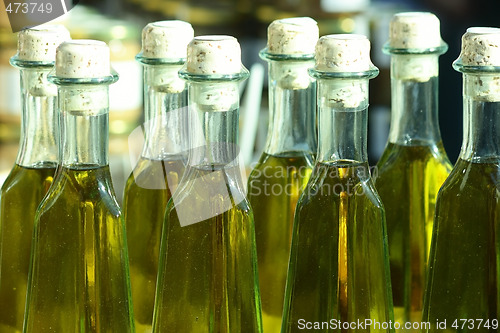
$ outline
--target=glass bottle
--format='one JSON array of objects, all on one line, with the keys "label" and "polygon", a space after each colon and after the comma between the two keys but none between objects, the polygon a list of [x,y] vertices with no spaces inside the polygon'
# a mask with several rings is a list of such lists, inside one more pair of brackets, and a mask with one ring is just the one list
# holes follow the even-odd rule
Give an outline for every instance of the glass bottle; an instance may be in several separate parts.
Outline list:
[{"label": "glass bottle", "polygon": [[179,73],[188,83],[189,104],[190,148],[186,170],[176,191],[167,205],[161,244],[159,270],[153,322],[153,332],[207,333],[212,332],[262,332],[261,315],[253,218],[252,210],[245,197],[241,166],[238,160],[238,125],[239,101],[238,82],[248,77],[248,71],[241,65],[239,44],[235,38],[228,36],[199,36],[188,45],[186,67]]},{"label": "glass bottle", "polygon": [[144,102],[145,108],[144,145],[139,159],[125,186],[123,204],[123,212],[127,231],[132,291],[136,332],[151,331],[158,264],[161,232],[166,204],[175,190],[184,171],[184,167],[187,157],[187,133],[185,133],[187,122],[187,92],[184,81],[179,78],[178,73],[185,61],[187,45],[194,35],[191,24],[180,21],[162,21],[148,24],[143,30],[143,49],[136,59],[144,65]]},{"label": "glass bottle", "polygon": [[54,64],[56,47],[63,41],[69,39],[69,33],[63,26],[47,26],[20,31],[18,38],[18,53],[10,59],[13,66],[20,69],[22,105],[22,128],[19,149],[15,164],[0,191],[0,332],[21,332],[23,323],[33,224],[36,209],[52,182],[58,160],[59,124],[57,116],[57,88],[47,81],[47,76]]},{"label": "glass bottle", "polygon": [[[320,327],[322,332],[393,332],[389,325],[393,317],[386,235],[384,209],[371,179],[366,148],[368,93],[368,80],[378,75],[378,69],[372,65],[369,56],[370,43],[364,35],[330,35],[320,38],[316,48],[316,64],[310,73],[318,80],[319,140],[318,155],[312,174],[296,208],[281,333],[299,332],[312,327],[312,322],[328,322],[327,326]],[[369,320],[382,326],[357,327],[357,322]],[[339,322],[349,323],[349,330]]]},{"label": "glass bottle", "polygon": [[125,227],[115,195],[108,166],[108,115],[109,109],[108,86],[117,80],[116,74],[110,74],[109,49],[104,42],[88,40],[76,40],[63,43],[57,48],[55,75],[48,77],[58,86],[58,96],[61,118],[61,157],[53,183],[38,209],[35,219],[25,318],[23,332],[134,332],[134,326],[131,300]]},{"label": "glass bottle", "polygon": [[390,25],[390,38],[383,51],[391,55],[392,112],[391,117],[391,127],[387,145],[377,165],[376,188],[385,206],[395,320],[403,325],[407,321],[415,322],[421,320],[428,256],[430,247],[435,204],[438,191],[451,170],[451,166],[442,143],[438,120],[438,57],[447,50],[447,46],[440,38],[439,19],[431,13],[408,12],[394,15]]},{"label": "glass bottle", "polygon": [[463,73],[464,131],[462,148],[458,159],[451,173],[441,188],[437,199],[433,233],[429,262],[429,271],[424,300],[423,321],[430,321],[431,327],[424,332],[443,332],[443,322],[448,332],[497,332],[500,312],[499,292],[499,251],[498,234],[500,210],[500,138],[499,134],[500,125],[500,28],[469,28],[462,38],[462,53],[453,65],[456,70]]},{"label": "glass bottle", "polygon": [[274,21],[268,28],[268,47],[260,52],[261,57],[269,63],[269,94],[270,114],[268,135],[264,151],[249,177],[248,184],[248,198],[254,213],[263,322],[265,332],[276,332],[280,331],[294,212],[298,199],[308,180],[311,173],[316,145],[316,83],[308,74],[308,69],[314,65],[314,48],[318,38],[318,30],[316,22],[309,18],[291,18]]}]

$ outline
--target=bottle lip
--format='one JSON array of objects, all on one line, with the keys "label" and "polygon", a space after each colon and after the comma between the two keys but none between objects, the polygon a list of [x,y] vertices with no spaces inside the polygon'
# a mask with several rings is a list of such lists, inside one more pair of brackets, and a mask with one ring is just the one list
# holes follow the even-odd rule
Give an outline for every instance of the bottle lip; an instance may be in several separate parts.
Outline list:
[{"label": "bottle lip", "polygon": [[316,79],[372,79],[378,76],[379,72],[378,68],[372,65],[369,70],[365,71],[355,72],[340,72],[320,71],[314,68],[309,68],[308,72],[310,76]]},{"label": "bottle lip", "polygon": [[267,47],[263,49],[259,52],[259,54],[260,58],[266,61],[309,61],[314,60],[314,53],[310,54],[280,54],[270,53]]},{"label": "bottle lip", "polygon": [[54,67],[55,61],[32,61],[20,59],[18,54],[17,54],[13,56],[12,56],[9,61],[10,63],[13,67],[22,69],[25,68],[50,68]]},{"label": "bottle lip", "polygon": [[136,61],[137,61],[145,65],[181,65],[185,64],[187,58],[186,57],[178,58],[155,58],[145,57],[141,51],[140,53],[135,56]]},{"label": "bottle lip", "polygon": [[184,80],[192,82],[237,82],[245,80],[249,77],[249,72],[242,64],[240,72],[236,73],[228,74],[194,74],[187,71],[187,66],[185,65],[179,72],[179,77]]},{"label": "bottle lip", "polygon": [[118,73],[113,69],[111,68],[110,74],[102,77],[88,78],[72,78],[57,76],[54,68],[48,75],[48,81],[54,84],[59,85],[102,85],[106,84],[107,85],[112,84],[118,81],[119,77]]},{"label": "bottle lip", "polygon": [[497,76],[500,72],[500,66],[485,66],[469,65],[465,65],[462,63],[462,59],[459,58],[453,62],[452,67],[457,71],[466,74],[497,74]]},{"label": "bottle lip", "polygon": [[432,54],[441,55],[447,52],[448,48],[448,44],[443,41],[442,40],[441,45],[435,47],[425,48],[399,48],[391,47],[389,42],[385,43],[382,49],[383,53],[391,55],[395,54],[406,55],[425,55]]}]

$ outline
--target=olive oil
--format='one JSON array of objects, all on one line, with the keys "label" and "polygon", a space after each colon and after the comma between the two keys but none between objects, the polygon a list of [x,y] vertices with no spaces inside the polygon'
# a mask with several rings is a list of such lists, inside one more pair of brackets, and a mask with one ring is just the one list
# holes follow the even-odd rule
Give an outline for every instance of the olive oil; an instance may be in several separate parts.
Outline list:
[{"label": "olive oil", "polygon": [[[160,242],[165,208],[168,201],[177,188],[180,179],[184,171],[185,160],[180,156],[162,160],[154,160],[142,157],[138,162],[134,170],[128,179],[125,188],[125,193],[123,205],[124,209],[124,218],[126,222],[129,253],[130,271],[132,286],[132,295],[134,303],[136,324],[136,330],[140,332],[142,323],[151,329],[159,256]],[[154,207],[154,209],[145,209],[148,207]]]},{"label": "olive oil", "polygon": [[[200,167],[189,167],[186,171],[186,179],[193,180],[178,189],[179,198],[174,197],[167,206],[161,252],[159,276],[156,300],[155,319],[153,325],[153,332],[183,332],[188,333],[229,332],[260,332],[260,304],[258,294],[256,255],[252,212],[246,199],[238,193],[242,190],[233,187],[240,182],[240,168],[211,165]],[[196,221],[195,223],[183,226],[184,221]],[[181,196],[189,188],[189,196]]]},{"label": "olive oil", "polygon": [[61,26],[54,25],[24,29],[18,33],[18,53],[9,60],[12,65],[20,70],[20,90],[22,110],[21,117],[21,135],[16,163],[0,189],[0,333],[18,333],[22,331],[25,307],[33,226],[36,210],[52,183],[58,161],[59,141],[59,126],[57,106],[57,88],[48,81],[47,77],[54,65],[56,48],[61,42],[70,38],[68,30]]},{"label": "olive oil", "polygon": [[440,190],[437,197],[429,262],[428,277],[425,292],[422,320],[431,323],[423,332],[427,333],[448,332],[497,332],[500,312],[499,284],[500,260],[498,235],[500,216],[500,138],[497,134],[500,128],[500,28],[480,28],[472,27],[462,37],[462,48],[460,56],[452,65],[455,69],[463,74],[464,130],[461,151],[456,164]]},{"label": "olive oil", "polygon": [[229,36],[197,36],[188,45],[186,63],[178,75],[187,81],[189,102],[188,122],[189,126],[189,152],[184,174],[174,194],[167,204],[162,232],[160,255],[153,320],[153,332],[211,333],[216,332],[224,333],[237,332],[262,333],[262,326],[253,213],[246,196],[243,180],[244,169],[239,164],[238,145],[239,111],[239,82],[248,77],[248,72],[241,63],[241,50],[236,38]]},{"label": "olive oil", "polygon": [[428,257],[430,248],[434,215],[437,193],[451,170],[451,166],[440,142],[433,146],[423,144],[407,145],[394,144],[389,142],[383,155],[378,163],[380,167],[377,171],[376,186],[385,208],[390,259],[391,275],[395,320],[402,324],[406,321],[416,322],[420,321],[426,277]]},{"label": "olive oil", "polygon": [[51,184],[55,173],[55,165],[48,164],[34,167],[24,167],[16,164],[3,184],[0,194],[0,234],[2,247],[0,254],[1,259],[0,272],[0,299],[10,301],[0,302],[0,332],[20,332],[23,322],[30,254],[30,247],[25,244],[30,244],[33,231],[33,223],[36,210]]},{"label": "olive oil", "polygon": [[129,315],[132,305],[128,298],[129,288],[128,272],[122,264],[124,259],[126,244],[125,236],[121,231],[124,227],[118,204],[115,199],[108,167],[80,166],[78,169],[63,167],[58,170],[53,187],[40,206],[36,217],[33,253],[37,254],[31,270],[25,332],[97,332],[101,331],[118,332],[130,332],[131,319]]},{"label": "olive oil", "polygon": [[[363,321],[369,319],[380,322],[389,322],[393,311],[384,304],[390,303],[390,283],[386,266],[381,265],[387,258],[384,215],[384,209],[369,176],[368,164],[350,161],[338,161],[330,163],[317,163],[297,207],[290,260],[282,332],[300,332],[299,323],[300,318],[309,322],[328,322],[332,319],[349,322]],[[341,332],[333,327],[323,332]],[[357,332],[354,328],[345,332]],[[368,332],[377,331],[369,327]]]},{"label": "olive oil", "polygon": [[254,215],[258,256],[260,289],[263,310],[264,331],[273,332],[272,327],[281,327],[281,320],[292,231],[293,220],[295,209],[298,199],[308,180],[311,173],[313,162],[312,156],[304,152],[288,152],[278,155],[269,155],[264,153],[249,177],[248,186],[248,199],[254,211]]},{"label": "olive oil", "polygon": [[451,325],[458,320],[458,327],[462,326],[460,319],[477,318],[484,321],[497,319],[500,312],[497,293],[499,277],[498,273],[499,265],[493,254],[498,254],[499,242],[496,235],[500,220],[500,158],[477,163],[459,158],[452,172],[440,191],[437,204],[433,246],[430,262],[430,273],[427,293],[425,321],[431,321],[432,329],[427,332],[439,332],[444,331],[435,326],[437,321],[447,321],[447,329],[443,332],[497,332],[492,322],[489,327],[482,325],[478,327],[476,321],[472,329],[466,325],[464,329],[454,329]]}]

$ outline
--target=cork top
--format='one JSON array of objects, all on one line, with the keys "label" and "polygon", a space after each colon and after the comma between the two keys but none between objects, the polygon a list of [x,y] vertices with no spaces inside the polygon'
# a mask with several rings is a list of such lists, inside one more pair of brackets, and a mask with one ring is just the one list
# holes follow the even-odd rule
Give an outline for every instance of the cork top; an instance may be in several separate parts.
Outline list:
[{"label": "cork top", "polygon": [[321,37],[316,46],[316,61],[315,70],[322,72],[361,72],[368,71],[374,68],[370,58],[370,43],[367,37],[363,35],[353,34],[334,34]]},{"label": "cork top", "polygon": [[435,48],[446,45],[442,40],[440,33],[440,21],[434,14],[427,12],[403,12],[394,15],[390,23],[388,47],[396,49],[426,49]]},{"label": "cork top", "polygon": [[70,40],[70,33],[63,25],[44,25],[37,27],[23,30],[18,33],[18,48],[17,59],[23,61],[46,62],[54,63],[56,56],[56,49],[62,42]]},{"label": "cork top", "polygon": [[240,46],[236,38],[229,36],[217,35],[211,36],[203,36],[195,37],[188,45],[187,49],[186,72],[190,74],[203,75],[226,75],[237,74],[242,71],[241,54]]},{"label": "cork top", "polygon": [[462,47],[460,55],[456,62],[464,66],[500,66],[500,28],[473,27],[468,29],[462,38]]},{"label": "cork top", "polygon": [[110,58],[110,51],[108,46],[103,41],[89,40],[72,40],[61,44],[57,49],[55,71],[57,77],[62,78],[69,78],[82,79],[106,77],[111,75]]},{"label": "cork top", "polygon": [[178,20],[168,20],[149,23],[142,31],[142,57],[147,58],[154,58],[181,59],[186,58],[187,52],[187,46],[194,36],[194,31],[190,23]]},{"label": "cork top", "polygon": [[268,28],[268,33],[267,52],[271,54],[290,55],[295,55],[314,54],[316,44],[319,37],[319,29],[316,21],[308,17],[297,17],[295,18],[287,18],[273,21]]}]

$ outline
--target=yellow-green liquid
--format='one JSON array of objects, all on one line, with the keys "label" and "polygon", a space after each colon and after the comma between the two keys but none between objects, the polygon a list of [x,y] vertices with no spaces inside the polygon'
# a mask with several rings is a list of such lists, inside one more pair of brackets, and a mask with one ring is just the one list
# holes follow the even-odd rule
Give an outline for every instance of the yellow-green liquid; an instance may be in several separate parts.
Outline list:
[{"label": "yellow-green liquid", "polygon": [[304,152],[289,152],[284,154],[276,155],[263,154],[259,162],[250,175],[248,183],[248,198],[254,213],[261,300],[262,304],[262,315],[264,332],[279,332],[281,327],[281,321],[289,256],[295,208],[300,195],[306,185],[312,170],[312,156]]},{"label": "yellow-green liquid", "polygon": [[126,183],[124,194],[123,207],[126,226],[129,252],[130,272],[136,331],[141,332],[151,332],[153,312],[159,256],[161,233],[164,217],[165,208],[177,186],[184,170],[184,160],[180,157],[168,160],[156,160],[141,158]]},{"label": "yellow-green liquid", "polygon": [[209,167],[187,169],[184,180],[167,206],[162,237],[159,273],[154,315],[153,332],[157,333],[170,332],[195,333],[226,333],[243,332],[247,333],[262,332],[261,316],[253,219],[251,210],[236,179],[239,175],[240,169],[213,165]]},{"label": "yellow-green liquid", "polygon": [[389,143],[377,165],[378,176],[375,180],[377,190],[385,207],[390,261],[395,320],[403,325],[407,321],[416,322],[421,320],[428,259],[432,234],[432,230],[437,193],[451,170],[451,165],[448,160],[441,143],[435,146],[414,145],[408,146]]},{"label": "yellow-green liquid", "polygon": [[[330,322],[332,319],[350,323],[370,319],[382,323],[393,319],[384,214],[384,210],[372,182],[368,177],[368,165],[349,161],[341,161],[334,163],[318,163],[313,170],[310,180],[300,199],[296,210],[283,317],[282,333],[303,332],[300,325],[301,321],[310,322]],[[323,332],[390,332],[389,329],[377,329],[372,326],[361,329],[337,329],[332,325],[319,330]]]},{"label": "yellow-green liquid", "polygon": [[33,223],[36,210],[51,184],[55,173],[55,165],[48,165],[47,167],[33,168],[24,167],[16,164],[3,184],[0,195],[0,329],[0,333],[8,333],[21,332],[23,324],[31,246],[33,231]]},{"label": "yellow-green liquid", "polygon": [[[431,322],[432,328],[425,332],[497,332],[498,329],[484,327],[485,321],[500,318],[499,290],[500,252],[499,228],[500,224],[500,160],[495,160],[490,162],[476,163],[459,159],[449,177],[444,184],[438,195],[432,246],[429,261],[429,277],[425,299],[424,320]],[[475,319],[474,326],[469,327],[469,322],[463,328],[460,319]],[[447,321],[447,329],[437,329],[436,320],[440,322]],[[451,327],[455,319],[459,320],[459,330]],[[483,319],[483,325],[478,329],[479,319]]]},{"label": "yellow-green liquid", "polygon": [[133,332],[133,316],[131,303],[125,228],[113,190],[109,168],[105,167],[78,169],[59,167],[52,186],[38,209],[35,220],[32,250],[32,263],[28,285],[27,313],[24,332]]}]

